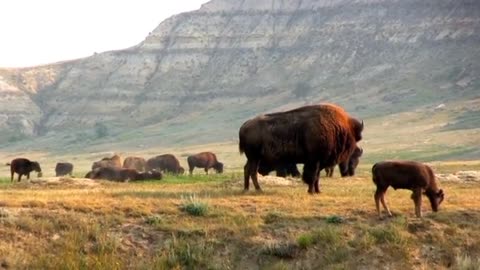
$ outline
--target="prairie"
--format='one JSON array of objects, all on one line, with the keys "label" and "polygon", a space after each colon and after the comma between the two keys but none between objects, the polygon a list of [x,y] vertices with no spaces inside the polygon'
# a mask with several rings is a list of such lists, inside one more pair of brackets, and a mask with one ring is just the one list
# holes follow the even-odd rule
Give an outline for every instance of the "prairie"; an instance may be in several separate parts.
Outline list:
[{"label": "prairie", "polygon": [[[0,185],[0,263],[4,268],[23,269],[387,269],[478,269],[480,265],[480,204],[478,200],[480,182],[439,182],[447,196],[438,213],[431,212],[427,199],[423,198],[424,219],[416,219],[409,191],[388,189],[387,200],[395,217],[380,219],[376,216],[373,198],[374,188],[370,175],[371,164],[362,163],[355,177],[343,179],[338,177],[321,179],[322,194],[307,195],[307,186],[298,179],[290,179],[279,182],[259,180],[264,192],[243,192],[243,174],[237,169],[229,169],[222,175],[211,174],[207,176],[198,171],[192,176],[167,176],[161,181],[118,183],[99,181],[87,186],[81,178],[74,178],[57,184],[39,183],[34,181],[10,184],[10,178],[1,178]],[[461,170],[480,170],[480,162],[434,162],[433,166],[436,172],[451,173]]]}]

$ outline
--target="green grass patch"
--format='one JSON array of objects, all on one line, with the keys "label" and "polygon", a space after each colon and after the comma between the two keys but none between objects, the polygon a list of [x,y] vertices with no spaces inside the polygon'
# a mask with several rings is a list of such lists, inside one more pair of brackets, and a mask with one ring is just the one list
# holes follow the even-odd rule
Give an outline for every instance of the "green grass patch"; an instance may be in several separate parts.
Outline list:
[{"label": "green grass patch", "polygon": [[193,194],[186,196],[182,196],[182,204],[180,207],[180,209],[193,216],[206,216],[209,210],[209,204],[205,202],[200,200],[196,195],[197,194]]}]

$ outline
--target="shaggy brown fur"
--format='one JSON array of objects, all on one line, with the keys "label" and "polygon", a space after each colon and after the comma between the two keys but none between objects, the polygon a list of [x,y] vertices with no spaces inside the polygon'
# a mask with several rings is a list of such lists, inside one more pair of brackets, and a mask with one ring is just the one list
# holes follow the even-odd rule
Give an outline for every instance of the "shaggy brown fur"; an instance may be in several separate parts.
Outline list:
[{"label": "shaggy brown fur", "polygon": [[160,155],[149,159],[148,158],[146,167],[148,171],[149,170],[155,169],[164,172],[176,174],[183,174],[184,172],[184,168],[180,166],[180,164],[178,160],[174,155],[170,154],[163,154],[165,155]]},{"label": "shaggy brown fur", "polygon": [[123,168],[130,169],[134,169],[140,172],[143,171],[145,171],[146,167],[146,161],[144,158],[140,157],[128,157],[124,160],[123,164]]},{"label": "shaggy brown fur", "polygon": [[296,177],[300,177],[300,173],[295,163],[289,163],[273,165],[266,163],[268,162],[261,161],[260,160],[258,169],[258,173],[264,176],[269,174],[270,172],[275,170],[278,177],[285,177],[289,176]]},{"label": "shaggy brown fur", "polygon": [[363,123],[349,116],[341,107],[331,104],[321,104],[319,105],[305,106],[289,111],[262,115],[246,121],[239,130],[239,147],[240,153],[245,153],[248,161],[244,167],[244,190],[249,190],[250,177],[257,190],[261,190],[257,178],[257,171],[260,161],[270,164],[295,163],[304,163],[304,168],[302,180],[309,185],[308,193],[319,192],[319,171],[325,168],[346,161],[354,150],[358,141],[362,139]]},{"label": "shaggy brown fur", "polygon": [[134,169],[127,169],[115,167],[99,167],[88,173],[84,178],[97,179],[102,179],[119,182],[134,181],[150,179],[154,180],[158,180],[162,179],[162,173],[154,170],[145,172],[139,172]]},{"label": "shaggy brown fur", "polygon": [[208,171],[211,167],[212,168],[218,173],[223,173],[223,163],[219,162],[215,154],[211,152],[202,152],[197,154],[189,156],[188,155],[187,161],[189,168],[189,174],[192,175],[192,173],[195,167],[202,168],[204,168],[205,173],[208,175]]},{"label": "shaggy brown fur", "polygon": [[34,171],[38,172],[38,177],[41,177],[42,173],[41,167],[40,167],[39,163],[35,161],[31,161],[25,158],[16,158],[11,161],[11,162],[5,165],[10,166],[11,176],[11,182],[13,182],[14,174],[15,173],[19,174],[18,175],[18,182],[22,181],[21,180],[22,175],[26,175],[27,179],[31,178],[30,177],[30,171]]},{"label": "shaggy brown fur", "polygon": [[429,198],[432,210],[436,212],[444,199],[444,195],[443,190],[438,188],[433,171],[429,166],[415,161],[384,161],[373,164],[372,171],[372,179],[377,188],[374,197],[378,216],[381,217],[380,210],[380,200],[389,217],[392,215],[385,201],[385,194],[389,186],[391,186],[395,189],[409,189],[413,191],[411,198],[413,199],[415,206],[415,212],[417,217],[422,217],[421,204],[422,200],[421,199],[422,191]]},{"label": "shaggy brown fur", "polygon": [[72,176],[73,168],[73,164],[68,162],[60,162],[56,164],[55,171],[57,177],[67,175],[67,174],[71,176]]},{"label": "shaggy brown fur", "polygon": [[114,167],[121,168],[122,166],[122,161],[120,156],[116,154],[110,158],[106,157],[99,161],[94,162],[92,165],[92,170],[102,167]]}]

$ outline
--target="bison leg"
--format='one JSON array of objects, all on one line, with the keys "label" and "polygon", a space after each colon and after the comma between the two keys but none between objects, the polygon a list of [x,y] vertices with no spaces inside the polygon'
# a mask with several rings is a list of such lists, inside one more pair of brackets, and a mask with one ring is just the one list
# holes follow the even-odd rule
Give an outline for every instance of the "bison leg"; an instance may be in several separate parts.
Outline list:
[{"label": "bison leg", "polygon": [[189,175],[192,176],[194,167],[193,166],[189,166]]},{"label": "bison leg", "polygon": [[317,170],[315,178],[315,193],[320,193],[319,183],[320,179],[320,171],[322,171],[317,168]]},{"label": "bison leg", "polygon": [[382,193],[381,198],[381,202],[389,217],[392,217],[393,216],[385,200],[385,196],[386,190]]},{"label": "bison leg", "polygon": [[421,218],[422,216],[421,206],[422,202],[421,198],[422,194],[422,190],[421,188],[417,188],[415,189],[414,189],[411,197],[414,202],[415,208],[415,213],[418,218]]},{"label": "bison leg", "polygon": [[208,175],[208,168],[206,166],[205,169],[204,168],[206,175]]},{"label": "bison leg", "polygon": [[13,182],[14,176],[14,172],[12,169],[11,174],[11,182]]},{"label": "bison leg", "polygon": [[244,167],[244,191],[248,191],[249,189],[249,180],[250,176],[249,171],[249,166],[250,162],[248,160]]},{"label": "bison leg", "polygon": [[18,175],[18,180],[16,181],[20,182],[21,180],[22,175],[20,172]]},{"label": "bison leg", "polygon": [[374,196],[377,213],[379,218],[381,218],[380,205],[380,200],[381,202],[383,207],[389,216],[393,216],[392,215],[385,201],[385,198],[384,198],[386,191],[386,189],[378,186]]},{"label": "bison leg", "polygon": [[308,192],[308,193],[313,194],[316,189],[316,179],[317,174],[318,170],[318,164],[314,162],[307,162],[309,163],[305,163],[302,177],[303,181],[309,185]]}]

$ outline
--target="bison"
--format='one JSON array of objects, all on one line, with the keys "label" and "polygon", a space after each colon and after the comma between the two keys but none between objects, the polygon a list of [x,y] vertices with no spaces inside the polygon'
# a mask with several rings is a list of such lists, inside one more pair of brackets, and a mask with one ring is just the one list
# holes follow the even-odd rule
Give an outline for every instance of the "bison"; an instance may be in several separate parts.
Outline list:
[{"label": "bison", "polygon": [[290,176],[295,177],[300,177],[300,173],[295,163],[286,163],[274,165],[268,164],[267,162],[261,161],[260,160],[258,169],[258,173],[264,176],[264,175],[268,175],[270,172],[275,170],[278,177],[286,177],[290,175]]},{"label": "bison", "polygon": [[422,216],[421,206],[422,198],[422,192],[428,197],[431,207],[434,212],[438,211],[438,208],[444,199],[444,195],[443,190],[438,188],[433,171],[429,166],[415,161],[382,161],[373,165],[372,170],[372,179],[377,188],[374,197],[378,216],[381,217],[379,203],[381,202],[388,215],[392,217],[392,215],[385,201],[385,194],[389,186],[391,186],[395,189],[409,189],[413,191],[411,198],[414,202],[415,208],[415,213],[418,218]]},{"label": "bison", "polygon": [[14,174],[15,173],[19,174],[18,175],[18,182],[22,181],[21,180],[22,175],[26,175],[27,179],[31,178],[30,177],[30,172],[35,171],[37,172],[38,177],[42,177],[42,171],[40,166],[38,162],[34,161],[31,161],[25,158],[17,158],[10,161],[12,162],[5,164],[10,167],[11,175],[11,182],[13,182]]},{"label": "bison", "polygon": [[[349,158],[348,161],[340,163],[339,165],[340,173],[342,177],[353,176],[355,175],[355,170],[359,163],[359,160],[363,153],[363,149],[357,146],[352,154]],[[333,167],[329,167],[325,168],[326,176],[328,177],[332,177],[335,166],[331,166]]]},{"label": "bison", "polygon": [[261,190],[257,178],[257,172],[260,161],[270,164],[295,163],[304,163],[304,168],[302,178],[304,182],[308,184],[308,193],[319,192],[319,172],[323,169],[337,164],[346,161],[353,152],[357,143],[362,138],[363,122],[349,116],[341,107],[331,104],[320,104],[301,107],[288,111],[261,115],[247,121],[242,125],[239,131],[239,147],[240,153],[245,153],[247,161],[244,167],[244,190],[249,190],[249,179],[251,178],[256,190]]},{"label": "bison", "polygon": [[223,163],[219,162],[215,154],[211,152],[203,152],[193,155],[187,157],[187,161],[189,168],[189,172],[191,176],[195,167],[202,168],[204,168],[206,174],[208,175],[208,171],[211,167],[212,168],[218,173],[223,173]]},{"label": "bison", "polygon": [[103,179],[107,180],[120,182],[133,181],[144,180],[149,179],[158,180],[162,179],[162,173],[154,170],[145,172],[139,172],[134,169],[129,169],[114,167],[99,167],[86,174],[85,178],[96,179]]},{"label": "bison", "polygon": [[110,158],[106,157],[99,161],[94,162],[92,165],[92,170],[102,167],[115,167],[120,168],[122,167],[122,163],[121,158],[119,155],[115,154],[114,156]]},{"label": "bison", "polygon": [[123,168],[132,169],[134,169],[140,172],[145,171],[146,167],[146,161],[144,158],[140,157],[126,157],[123,163]]},{"label": "bison", "polygon": [[68,175],[72,176],[73,166],[73,164],[68,162],[59,162],[56,164],[55,171],[57,177],[61,176]]},{"label": "bison", "polygon": [[156,169],[160,171],[175,174],[183,174],[184,172],[184,168],[180,166],[180,164],[178,160],[174,155],[170,154],[165,154],[163,155],[159,155],[155,157],[151,158],[147,160],[146,169],[149,170]]}]

